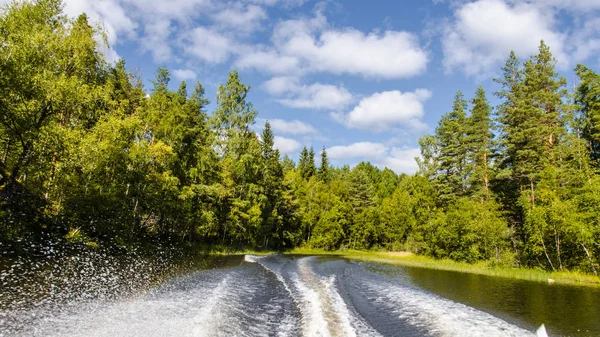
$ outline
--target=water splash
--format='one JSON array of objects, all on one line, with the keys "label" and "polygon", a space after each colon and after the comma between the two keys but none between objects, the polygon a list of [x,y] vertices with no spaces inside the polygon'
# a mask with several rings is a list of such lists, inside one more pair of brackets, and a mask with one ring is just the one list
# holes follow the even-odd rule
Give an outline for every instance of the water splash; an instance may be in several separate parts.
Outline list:
[{"label": "water splash", "polygon": [[2,259],[0,265],[0,330],[6,335],[21,334],[29,327],[40,321],[49,320],[63,312],[68,312],[84,303],[91,307],[100,303],[131,298],[144,293],[172,275],[186,269],[184,264],[175,261],[181,257],[181,252],[174,249],[157,249],[151,254],[146,254],[136,249],[127,250],[111,248],[70,247],[59,243],[55,244],[49,243],[42,246],[31,245],[29,255]]}]

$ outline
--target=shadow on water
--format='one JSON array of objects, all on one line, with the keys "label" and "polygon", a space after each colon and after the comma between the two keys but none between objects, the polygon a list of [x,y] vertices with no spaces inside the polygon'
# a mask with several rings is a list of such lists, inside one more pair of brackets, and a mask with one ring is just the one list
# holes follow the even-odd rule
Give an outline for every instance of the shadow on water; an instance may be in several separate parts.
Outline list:
[{"label": "shadow on water", "polygon": [[542,324],[545,325],[550,336],[600,336],[600,288],[550,284],[473,274],[420,268],[393,266],[369,263],[366,268],[401,282],[406,282],[440,296],[475,308],[487,312],[508,322],[534,330]]}]

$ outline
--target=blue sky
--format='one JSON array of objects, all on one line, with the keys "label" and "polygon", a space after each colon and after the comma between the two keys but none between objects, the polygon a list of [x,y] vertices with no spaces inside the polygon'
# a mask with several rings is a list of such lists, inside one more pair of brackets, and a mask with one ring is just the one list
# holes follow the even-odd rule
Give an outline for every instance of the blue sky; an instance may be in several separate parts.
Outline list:
[{"label": "blue sky", "polygon": [[572,70],[577,63],[585,63],[596,70],[600,64],[600,0],[492,0],[462,1],[458,0],[382,1],[238,0],[225,1],[208,0],[65,0],[65,9],[68,15],[75,16],[84,11],[95,21],[102,20],[112,49],[106,53],[112,58],[125,57],[129,71],[139,74],[148,84],[158,66],[168,66],[174,89],[185,79],[191,87],[196,80],[203,84],[214,108],[216,91],[231,69],[237,69],[245,83],[253,86],[249,98],[259,112],[259,126],[267,119],[272,122],[279,150],[295,159],[302,146],[326,147],[334,165],[367,160],[381,167],[387,166],[398,172],[414,173],[417,168],[414,157],[419,155],[417,139],[424,134],[433,132],[441,115],[449,111],[455,92],[460,89],[470,99],[478,84],[483,84],[492,103],[496,102],[492,94],[498,88],[491,79],[497,75],[510,50],[514,50],[522,60],[535,53],[541,38],[549,44],[558,62],[558,69],[572,86],[576,81]]}]

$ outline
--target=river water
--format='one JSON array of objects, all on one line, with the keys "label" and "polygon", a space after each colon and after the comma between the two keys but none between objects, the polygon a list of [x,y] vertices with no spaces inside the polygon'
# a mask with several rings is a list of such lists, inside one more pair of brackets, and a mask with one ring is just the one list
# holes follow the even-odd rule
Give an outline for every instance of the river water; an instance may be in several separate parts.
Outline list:
[{"label": "river water", "polygon": [[[51,286],[47,284],[48,267],[44,269],[46,277],[31,275],[16,282],[23,273],[7,264],[0,268],[2,279],[0,291],[0,336],[336,336],[533,336],[540,325],[544,323],[550,336],[600,336],[600,291],[595,288],[552,285],[467,274],[351,261],[334,257],[307,257],[274,255],[265,257],[247,255],[206,259],[194,267],[158,283],[134,281],[143,268],[150,268],[148,263],[112,277],[109,269],[101,272],[102,278],[94,277],[86,284],[85,276],[78,278],[72,272]],[[53,272],[60,274],[61,267]]]}]

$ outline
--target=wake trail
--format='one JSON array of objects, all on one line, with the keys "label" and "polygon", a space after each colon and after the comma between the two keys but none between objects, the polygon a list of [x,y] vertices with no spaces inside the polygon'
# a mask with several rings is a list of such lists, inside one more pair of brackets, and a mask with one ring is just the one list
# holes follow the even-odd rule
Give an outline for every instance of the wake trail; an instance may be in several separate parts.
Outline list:
[{"label": "wake trail", "polygon": [[258,263],[268,270],[274,273],[279,281],[283,284],[300,310],[301,316],[302,336],[320,336],[324,337],[337,336],[379,336],[379,334],[358,316],[354,315],[349,309],[340,295],[336,286],[336,275],[322,276],[314,272],[315,257],[304,257],[296,260],[292,260],[270,257],[247,256],[245,261]]},{"label": "wake trail", "polygon": [[422,328],[430,334],[436,336],[505,336],[509,337],[516,336],[535,336],[535,334],[487,313],[457,302],[452,301],[413,287],[403,285],[388,281],[380,277],[368,277],[357,272],[353,278],[357,286],[367,298],[382,309],[390,311],[399,319],[417,327]]},{"label": "wake trail", "polygon": [[202,271],[174,280],[140,298],[100,304],[81,303],[75,310],[46,317],[28,330],[23,335],[46,336],[195,336],[289,336],[297,335],[294,331],[295,322],[290,319],[288,297],[280,295],[285,292],[274,278],[266,277],[265,271],[260,268],[244,265],[232,268],[210,271]]}]

